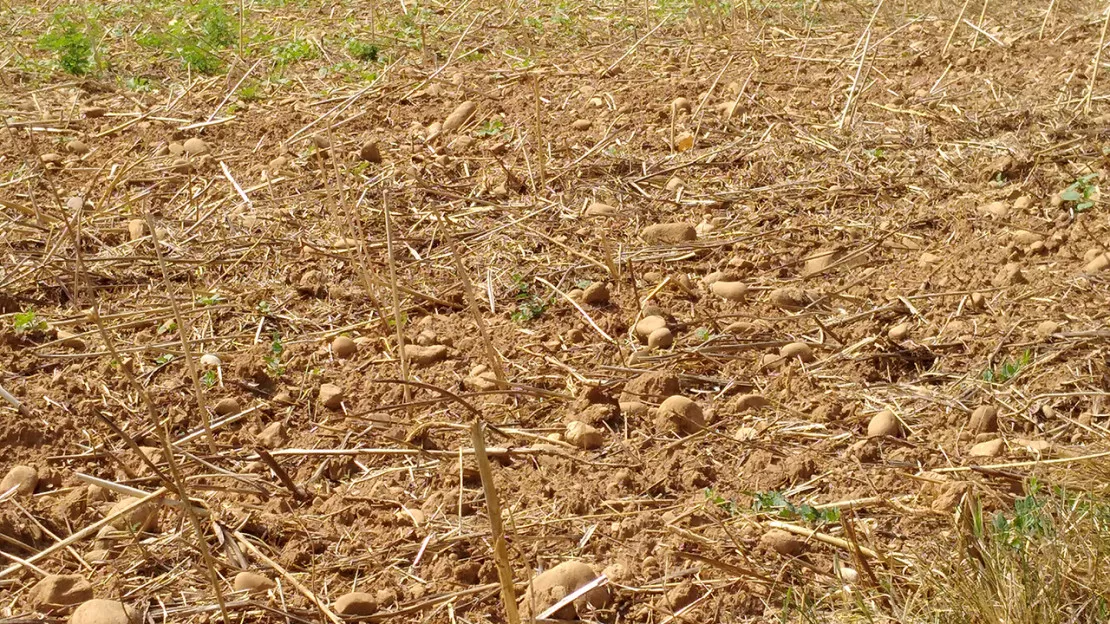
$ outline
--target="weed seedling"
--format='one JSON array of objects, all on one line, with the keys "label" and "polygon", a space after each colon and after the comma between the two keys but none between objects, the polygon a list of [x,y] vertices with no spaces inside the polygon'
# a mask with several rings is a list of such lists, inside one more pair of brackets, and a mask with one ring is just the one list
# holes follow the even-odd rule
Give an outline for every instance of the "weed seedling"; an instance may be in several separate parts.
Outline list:
[{"label": "weed seedling", "polygon": [[1026,349],[1018,359],[1008,359],[1004,362],[996,369],[986,369],[983,373],[983,379],[990,383],[1004,383],[1017,375],[1021,370],[1025,366],[1032,362],[1032,353]]},{"label": "weed seedling", "polygon": [[354,58],[360,61],[367,62],[375,62],[379,61],[380,49],[378,45],[355,39],[349,39],[346,46],[348,53]]},{"label": "weed seedling", "polygon": [[548,304],[533,293],[528,284],[520,274],[514,274],[512,278],[514,284],[515,294],[515,299],[517,303],[516,310],[511,313],[511,319],[517,322],[522,322],[536,319],[542,316]]},{"label": "weed seedling", "polygon": [[16,334],[26,334],[46,330],[47,326],[46,322],[38,318],[33,308],[29,308],[22,312],[14,315],[13,320],[14,330]]},{"label": "weed seedling", "polygon": [[1072,209],[1076,212],[1083,212],[1091,208],[1094,204],[1094,198],[1097,187],[1098,173],[1091,173],[1079,177],[1063,191],[1059,195],[1061,200],[1073,204]]},{"label": "weed seedling", "polygon": [[72,75],[84,75],[90,72],[93,66],[93,38],[84,24],[74,20],[65,13],[57,12],[52,17],[53,24],[49,31],[39,39],[39,46],[43,49],[54,53],[57,66],[65,72]]},{"label": "weed seedling", "polygon": [[272,339],[270,347],[270,353],[264,356],[263,359],[266,365],[268,374],[274,378],[280,377],[285,373],[285,368],[281,360],[281,356],[285,350],[283,343],[279,334],[275,332],[272,335]]}]

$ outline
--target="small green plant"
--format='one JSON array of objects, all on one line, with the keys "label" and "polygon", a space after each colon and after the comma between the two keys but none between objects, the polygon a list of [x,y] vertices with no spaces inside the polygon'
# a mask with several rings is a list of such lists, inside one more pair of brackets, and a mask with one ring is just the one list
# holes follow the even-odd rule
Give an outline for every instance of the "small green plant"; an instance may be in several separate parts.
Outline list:
[{"label": "small green plant", "polygon": [[865,150],[865,151],[872,160],[877,161],[882,161],[885,157],[885,150],[882,148],[873,148],[875,149]]},{"label": "small green plant", "polygon": [[201,380],[204,385],[209,388],[214,387],[218,380],[217,374],[215,370],[208,370],[202,375]]},{"label": "small green plant", "polygon": [[263,357],[269,376],[276,378],[282,376],[285,370],[281,357],[285,350],[281,337],[277,332],[273,332],[269,353]]},{"label": "small green plant", "polygon": [[262,99],[262,87],[259,83],[251,82],[240,86],[236,93],[237,98],[243,102],[252,102]]},{"label": "small green plant", "polygon": [[1028,494],[1024,497],[1015,500],[1012,519],[1007,518],[1004,514],[998,513],[994,518],[991,524],[993,537],[1002,543],[1014,548],[1020,548],[1025,545],[1027,541],[1040,537],[1049,536],[1051,529],[1051,521],[1044,512],[1046,501],[1036,498],[1039,491],[1039,484],[1035,479],[1031,479],[1028,488]]},{"label": "small green plant", "polygon": [[156,335],[160,336],[167,333],[171,332],[176,331],[177,327],[177,323],[171,320],[167,320],[158,326],[156,330]]},{"label": "small green plant", "polygon": [[52,16],[53,26],[38,41],[39,47],[54,53],[57,66],[65,72],[72,75],[84,75],[89,73],[93,66],[93,39],[86,24],[76,19],[66,12],[58,11]]},{"label": "small green plant", "polygon": [[1083,212],[1091,208],[1094,204],[1094,197],[1097,190],[1098,173],[1091,173],[1079,177],[1063,191],[1059,195],[1060,199],[1073,204],[1073,208],[1075,212]]},{"label": "small green plant", "polygon": [[836,508],[817,509],[809,505],[795,505],[785,498],[780,492],[771,491],[769,492],[757,492],[753,494],[752,510],[758,513],[770,513],[784,519],[801,519],[809,523],[835,523],[840,521],[840,510]]},{"label": "small green plant", "polygon": [[139,93],[146,93],[154,91],[154,88],[149,79],[142,77],[133,76],[128,78],[124,81],[124,85],[128,90]]},{"label": "small green plant", "polygon": [[377,44],[371,43],[356,39],[351,39],[347,41],[346,47],[349,54],[354,58],[360,61],[367,62],[378,62],[380,55],[380,48]]},{"label": "small green plant", "polygon": [[738,512],[736,504],[732,501],[716,492],[714,489],[708,487],[703,490],[707,501],[731,515],[735,515]]},{"label": "small green plant", "polygon": [[523,322],[536,319],[543,315],[548,304],[533,293],[528,284],[521,275],[515,273],[512,277],[515,292],[516,308],[510,315],[515,322]]},{"label": "small green plant", "polygon": [[1032,353],[1026,349],[1018,359],[1008,359],[1001,364],[997,369],[986,369],[983,373],[983,380],[991,383],[1004,383],[1016,376],[1024,367],[1031,363],[1033,358]]},{"label": "small green plant", "polygon": [[317,57],[317,51],[314,45],[308,40],[294,39],[283,44],[276,46],[271,49],[271,54],[276,61],[278,66],[285,66],[300,62],[313,59]]},{"label": "small green plant", "polygon": [[256,309],[260,314],[268,316],[272,314],[272,310],[271,306],[269,302],[265,300],[260,300],[256,305]]},{"label": "small green plant", "polygon": [[501,134],[504,130],[504,123],[499,119],[490,119],[483,123],[481,127],[477,130],[476,134],[481,137],[491,137]]},{"label": "small green plant", "polygon": [[38,318],[34,308],[28,308],[24,311],[13,316],[13,323],[15,334],[22,334],[33,333],[39,331],[44,331],[48,328],[46,322]]},{"label": "small green plant", "polygon": [[160,366],[164,366],[170,362],[174,359],[174,355],[169,353],[165,353],[155,358],[155,363]]},{"label": "small green plant", "polygon": [[206,306],[216,305],[217,304],[226,301],[226,298],[217,294],[206,295],[198,296],[196,301],[199,305]]}]

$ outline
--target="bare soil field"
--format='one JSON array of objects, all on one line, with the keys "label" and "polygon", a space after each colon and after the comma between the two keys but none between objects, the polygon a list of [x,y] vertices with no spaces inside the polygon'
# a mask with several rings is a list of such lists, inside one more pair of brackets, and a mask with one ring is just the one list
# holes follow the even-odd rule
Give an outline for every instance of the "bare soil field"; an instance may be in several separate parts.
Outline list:
[{"label": "bare soil field", "polygon": [[1089,1],[736,0],[371,2],[130,0],[95,4],[8,2],[0,17],[0,546],[0,622],[436,622],[956,622],[989,623],[1110,622],[1110,206],[1100,198],[1110,163],[1110,75],[1105,4]]}]

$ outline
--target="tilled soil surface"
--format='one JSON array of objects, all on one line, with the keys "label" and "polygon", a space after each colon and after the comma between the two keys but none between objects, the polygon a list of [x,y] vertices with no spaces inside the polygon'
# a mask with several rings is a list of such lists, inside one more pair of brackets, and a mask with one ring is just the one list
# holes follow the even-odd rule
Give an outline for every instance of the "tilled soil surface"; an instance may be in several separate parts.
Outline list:
[{"label": "tilled soil surface", "polygon": [[[129,91],[113,78],[6,73],[0,104],[8,128],[0,136],[0,384],[22,407],[2,403],[0,470],[29,465],[38,473],[34,493],[9,493],[0,510],[0,617],[38,620],[30,589],[42,574],[82,574],[99,596],[146,608],[153,621],[220,620],[215,580],[232,621],[329,621],[348,591],[369,593],[374,621],[507,621],[471,424],[483,429],[518,597],[539,572],[572,560],[608,584],[555,615],[610,622],[775,621],[798,602],[824,620],[868,612],[898,618],[904,580],[952,550],[956,516],[974,500],[988,514],[1011,510],[1042,459],[1103,467],[1110,391],[1110,212],[1098,190],[1107,173],[1107,72],[1093,64],[1104,24],[1094,1],[1053,8],[1010,2],[971,6],[773,6],[660,8],[580,6],[564,24],[560,7],[430,7],[422,50],[386,44],[375,77],[351,84],[320,71],[324,58],[289,68],[283,88],[250,99],[235,95],[257,59],[233,62],[227,76],[177,76],[156,91]],[[325,44],[334,8],[289,4],[257,16],[268,23],[297,18]],[[156,518],[95,527],[121,500],[161,489]],[[522,610],[537,615],[583,582],[528,592]],[[233,578],[248,569],[276,583],[233,594]],[[37,553],[91,525],[89,535],[40,559]],[[197,526],[179,503],[182,485],[193,499]]]}]

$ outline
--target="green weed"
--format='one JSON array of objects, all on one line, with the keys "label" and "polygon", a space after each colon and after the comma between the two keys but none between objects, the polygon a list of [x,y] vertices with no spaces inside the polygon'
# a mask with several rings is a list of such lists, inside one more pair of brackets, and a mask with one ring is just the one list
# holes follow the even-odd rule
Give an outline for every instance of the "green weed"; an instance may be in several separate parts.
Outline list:
[{"label": "green weed", "polygon": [[547,307],[547,303],[532,292],[528,284],[521,275],[515,273],[512,277],[515,292],[516,308],[511,314],[511,319],[517,322],[523,322],[537,319],[543,315]]},{"label": "green weed", "polygon": [[47,326],[46,322],[40,319],[33,308],[28,308],[20,313],[16,313],[13,318],[13,326],[16,334],[24,334],[47,330]]},{"label": "green weed", "polygon": [[1073,204],[1072,208],[1076,212],[1083,212],[1091,208],[1094,204],[1094,196],[1097,189],[1098,173],[1091,173],[1079,177],[1063,191],[1059,195],[1061,200]]},{"label": "green weed", "polygon": [[982,376],[985,381],[991,383],[1004,383],[1014,377],[1027,365],[1032,362],[1033,356],[1029,350],[1025,350],[1019,358],[1015,359],[1008,359],[995,369],[985,369]]},{"label": "green weed", "polygon": [[836,508],[817,509],[809,505],[795,505],[786,499],[784,495],[776,491],[769,492],[757,492],[753,494],[752,510],[758,513],[769,513],[783,519],[789,520],[800,519],[810,523],[835,523],[840,521],[840,511]]},{"label": "green weed", "polygon": [[278,66],[287,66],[300,62],[316,58],[318,54],[316,47],[308,40],[294,39],[283,44],[276,46],[271,49],[271,54]]},{"label": "green weed", "polygon": [[476,132],[477,135],[481,137],[491,137],[501,134],[504,130],[504,123],[499,119],[490,119],[483,123],[481,127]]},{"label": "green weed", "polygon": [[351,39],[347,41],[346,47],[349,54],[354,58],[360,61],[367,62],[378,62],[380,55],[380,48],[377,44],[371,43],[356,39]]},{"label": "green weed", "polygon": [[214,387],[216,384],[218,379],[216,371],[212,370],[208,370],[202,375],[201,380],[204,385],[209,388]]},{"label": "green weed", "polygon": [[273,378],[279,378],[284,374],[285,368],[281,357],[285,350],[281,337],[276,331],[272,335],[269,353],[262,358],[266,365],[268,374]]},{"label": "green weed", "polygon": [[40,48],[52,52],[57,66],[65,72],[72,75],[87,75],[94,66],[93,54],[94,50],[94,26],[86,17],[73,8],[56,10],[51,17],[52,25],[45,35],[39,38],[38,44]]}]

